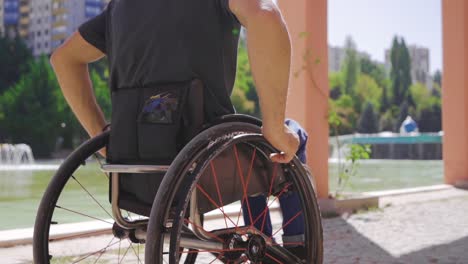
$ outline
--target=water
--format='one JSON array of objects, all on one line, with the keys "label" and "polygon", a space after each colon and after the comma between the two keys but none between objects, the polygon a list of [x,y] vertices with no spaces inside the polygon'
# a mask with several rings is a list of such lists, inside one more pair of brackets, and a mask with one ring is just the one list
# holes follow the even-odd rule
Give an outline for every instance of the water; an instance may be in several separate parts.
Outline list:
[{"label": "water", "polygon": [[34,159],[30,145],[24,144],[15,144],[17,145],[9,144],[0,144],[0,164],[14,165],[17,164],[32,164],[34,161]]},{"label": "water", "polygon": [[[21,167],[21,170],[5,169],[0,168],[0,225],[0,230],[32,227],[34,223],[36,212],[41,198],[58,164],[36,164]],[[443,161],[382,160],[368,160],[363,162],[357,176],[351,180],[345,191],[358,192],[424,186],[443,183]],[[100,171],[96,163],[90,162],[84,167],[80,168],[75,175],[101,203],[108,205],[108,189],[107,180]],[[99,210],[93,203],[82,190],[75,182],[67,187],[67,196],[61,197],[61,204],[78,209],[84,209],[99,214]],[[330,162],[330,188],[332,193],[336,188],[338,167],[336,162]],[[64,214],[59,217],[61,222],[73,222],[90,220],[85,218],[82,219],[70,214]],[[108,218],[104,213],[100,216]]]}]

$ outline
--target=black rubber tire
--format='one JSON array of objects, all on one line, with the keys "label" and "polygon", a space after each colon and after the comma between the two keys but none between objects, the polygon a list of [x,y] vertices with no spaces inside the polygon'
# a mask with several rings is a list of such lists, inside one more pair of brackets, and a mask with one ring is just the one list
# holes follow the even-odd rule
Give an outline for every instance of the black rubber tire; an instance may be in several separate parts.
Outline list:
[{"label": "black rubber tire", "polygon": [[85,142],[72,153],[61,165],[49,184],[44,194],[39,207],[38,210],[35,222],[33,238],[33,251],[34,263],[39,264],[45,264],[49,263],[49,233],[52,216],[59,197],[64,187],[76,169],[88,158],[102,148],[106,146],[109,138],[109,132],[100,135]]},{"label": "black rubber tire", "polygon": [[[46,264],[50,262],[49,257],[49,250],[48,246],[49,242],[49,233],[52,216],[54,212],[55,206],[61,194],[63,189],[73,174],[85,160],[107,145],[109,138],[109,132],[105,132],[100,135],[85,142],[68,156],[66,160],[61,165],[49,184],[44,194],[39,207],[36,217],[33,238],[33,251],[34,263],[41,264]],[[191,254],[187,257],[186,264],[194,264],[198,254]]]},{"label": "black rubber tire", "polygon": [[[217,125],[202,132],[186,145],[173,162],[163,181],[155,198],[152,209],[148,226],[147,240],[145,254],[145,262],[153,264],[163,264],[162,255],[164,242],[163,233],[169,231],[171,234],[171,250],[176,244],[175,239],[178,235],[177,229],[175,232],[167,229],[165,224],[167,219],[176,194],[179,196],[179,200],[185,202],[181,202],[176,206],[180,208],[186,206],[189,189],[183,181],[181,176],[185,174],[193,162],[203,155],[209,155],[215,148],[213,142],[227,140],[227,138],[236,134],[256,134],[260,137],[260,127],[256,125],[239,122],[230,122]],[[308,248],[308,256],[313,256],[313,260],[308,263],[322,263],[323,259],[322,230],[320,211],[311,179],[298,159],[296,157],[292,162],[300,172],[297,181],[298,186],[303,187],[302,194],[303,192],[302,202],[304,205],[306,200],[308,204],[306,211],[307,217],[313,224],[311,232],[306,231],[313,240],[318,243]],[[169,264],[176,264],[176,258],[173,249],[169,254]],[[180,222],[180,219],[176,219],[174,223]],[[196,176],[192,181],[197,181]],[[268,144],[264,139],[264,144]]]}]

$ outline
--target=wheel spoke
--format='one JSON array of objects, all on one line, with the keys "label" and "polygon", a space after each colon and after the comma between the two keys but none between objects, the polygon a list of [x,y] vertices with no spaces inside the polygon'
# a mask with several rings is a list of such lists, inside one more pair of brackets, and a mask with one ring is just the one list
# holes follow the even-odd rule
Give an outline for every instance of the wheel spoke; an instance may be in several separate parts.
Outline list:
[{"label": "wheel spoke", "polygon": [[215,261],[220,259],[220,258],[224,256],[224,253],[222,253],[218,255],[214,260],[209,263],[210,264],[214,263]]},{"label": "wheel spoke", "polygon": [[122,257],[120,260],[119,264],[123,262],[123,260],[127,254],[131,246],[131,242],[130,244],[127,248]]},{"label": "wheel spoke", "polygon": [[58,205],[55,205],[56,208],[60,209],[73,213],[86,217],[103,222],[107,223],[111,225],[113,225],[114,224],[110,222],[99,218],[95,217],[82,213],[69,209],[62,207]]},{"label": "wheel spoke", "polygon": [[[287,190],[292,184],[287,184],[282,190],[275,198],[275,199],[268,204],[267,205],[260,215],[258,216],[257,217],[254,222],[253,222],[251,226],[254,226],[261,217],[267,213],[269,207],[271,207],[275,201],[279,199]],[[262,230],[261,230],[263,233],[263,226],[262,224]],[[266,216],[264,219],[265,220]]]},{"label": "wheel spoke", "polygon": [[279,264],[283,264],[283,263],[271,255],[267,253],[265,253],[266,256],[273,260],[277,263]]},{"label": "wheel spoke", "polygon": [[285,243],[275,243],[272,245],[279,246],[303,246],[306,244],[303,242],[287,242]]},{"label": "wheel spoke", "polygon": [[194,250],[180,251],[179,254],[183,254],[198,253],[219,253],[232,252],[236,252],[248,250],[245,248],[235,248],[237,249],[232,249],[214,250]]},{"label": "wheel spoke", "polygon": [[[211,166],[212,173],[216,188],[218,197],[219,198],[219,202],[221,206],[220,208],[222,208],[224,212],[224,203],[223,203],[221,194],[218,182],[218,179],[213,162],[214,161],[210,161],[210,168]],[[225,221],[226,228],[228,228],[228,225],[226,217],[224,217],[224,221]]]},{"label": "wheel spoke", "polygon": [[293,222],[291,221],[293,221],[302,214],[302,211],[299,211],[297,214],[290,219],[289,219],[287,223],[286,223],[278,230],[274,233],[273,232],[272,238],[281,230],[285,228],[287,226]]},{"label": "wheel spoke", "polygon": [[108,248],[120,242],[118,240],[117,242],[113,242],[115,243],[110,244],[103,248],[97,251],[91,253],[78,260],[73,262],[74,263],[76,263],[81,262],[81,261],[101,252],[105,252]]},{"label": "wheel spoke", "polygon": [[278,163],[274,163],[272,179],[270,185],[269,189],[269,193],[268,198],[272,195],[272,193],[274,182],[278,173],[277,172],[278,167]]},{"label": "wheel spoke", "polygon": [[185,218],[184,221],[185,219],[186,223],[188,223],[197,228],[205,232],[206,234],[214,239],[218,240],[219,242],[224,243],[224,240],[223,240],[219,237],[205,230],[204,228],[193,223],[189,220]]},{"label": "wheel spoke", "polygon": [[242,186],[243,190],[243,199],[242,203],[245,202],[247,203],[247,206],[249,218],[251,223],[253,222],[253,219],[250,207],[250,203],[247,198],[247,192],[246,185],[244,181],[244,179],[243,172],[241,167],[237,149],[237,147],[238,146],[234,145],[234,151],[236,159],[237,167],[239,173],[238,175],[241,181]]},{"label": "wheel spoke", "polygon": [[110,218],[114,219],[112,215],[103,207],[101,203],[99,203],[95,197],[79,182],[74,175],[70,176],[75,180],[86,193],[94,200],[97,204]]},{"label": "wheel spoke", "polygon": [[[103,254],[106,250],[101,250],[99,255],[97,259],[95,260],[94,264],[96,264],[99,260]],[[106,248],[109,247],[110,244],[114,241],[115,237],[112,237],[111,241],[110,241],[106,247]]]},{"label": "wheel spoke", "polygon": [[211,197],[198,183],[197,185],[197,189],[201,191],[206,198],[218,209],[223,213],[224,217],[228,219],[229,221],[237,227],[237,226],[232,220],[217,203]]},{"label": "wheel spoke", "polygon": [[138,263],[142,263],[141,262],[139,255],[139,245],[137,245],[138,254],[137,252],[133,246],[131,241],[128,239],[131,247],[133,251],[134,252],[136,257],[137,257]]}]

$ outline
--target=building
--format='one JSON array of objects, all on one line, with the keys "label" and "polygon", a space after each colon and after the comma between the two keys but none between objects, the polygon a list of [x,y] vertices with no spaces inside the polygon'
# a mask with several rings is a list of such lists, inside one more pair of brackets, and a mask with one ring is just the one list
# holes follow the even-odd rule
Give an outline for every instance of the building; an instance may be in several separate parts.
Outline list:
[{"label": "building", "polygon": [[[346,58],[346,49],[343,47],[336,47],[329,45],[328,48],[329,68],[329,72],[336,72],[340,71]],[[357,51],[358,58],[365,58],[370,59],[370,55],[369,54],[365,52]]]},{"label": "building", "polygon": [[0,0],[0,37],[2,37],[3,36],[5,31],[4,30],[4,0]]},{"label": "building", "polygon": [[106,2],[103,0],[85,0],[85,17],[88,19],[92,18],[100,14],[105,6]]},{"label": "building", "polygon": [[27,39],[28,37],[29,31],[28,31],[30,23],[29,12],[30,14],[30,2],[33,0],[19,0],[19,17],[18,32],[20,37],[23,38]]},{"label": "building", "polygon": [[52,4],[51,21],[52,19],[51,30],[52,31],[51,38],[52,47],[51,51],[58,47],[65,41],[68,36],[67,33],[68,21],[68,17],[69,9],[66,8],[66,0],[52,0]]},{"label": "building", "polygon": [[[411,74],[412,82],[414,83],[418,82],[424,84],[427,88],[432,89],[432,80],[430,72],[430,52],[428,48],[418,46],[414,45],[408,45],[408,51],[410,56],[411,64]],[[385,52],[385,66],[388,72],[390,72],[392,67],[391,62],[390,56],[392,51],[388,48]]]},{"label": "building", "polygon": [[70,35],[77,30],[80,25],[85,21],[87,20],[85,12],[85,8],[86,6],[85,1],[81,0],[70,0],[66,1],[66,9],[69,10],[67,20],[67,35]]},{"label": "building", "polygon": [[52,47],[51,42],[52,10],[52,1],[48,0],[33,0],[30,7],[29,18],[31,22],[28,29],[29,35],[27,42],[29,48],[31,49],[34,56],[38,56],[42,54],[50,54]]},{"label": "building", "polygon": [[4,31],[8,37],[13,38],[18,34],[19,14],[19,0],[3,0],[3,18],[4,18],[3,22]]},{"label": "building", "polygon": [[410,46],[408,47],[411,59],[411,75],[414,82],[419,82],[425,84],[428,88],[432,88],[432,80],[430,72],[430,52],[428,48],[415,46]]},{"label": "building", "polygon": [[3,19],[1,19],[0,32],[4,30],[9,38],[21,37],[32,51],[34,56],[38,56],[42,54],[50,54],[53,50],[59,46],[83,23],[87,20],[101,13],[109,1],[107,0],[0,0],[1,6],[4,11],[2,13]]}]

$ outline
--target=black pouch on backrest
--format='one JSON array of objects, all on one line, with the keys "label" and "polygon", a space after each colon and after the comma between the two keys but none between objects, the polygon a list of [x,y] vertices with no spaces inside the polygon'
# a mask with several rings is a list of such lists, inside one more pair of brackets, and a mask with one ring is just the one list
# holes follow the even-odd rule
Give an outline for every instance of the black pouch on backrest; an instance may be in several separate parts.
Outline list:
[{"label": "black pouch on backrest", "polygon": [[[169,165],[183,146],[200,131],[205,121],[203,96],[204,90],[203,83],[199,80],[195,79],[190,81],[174,83],[160,84],[154,86],[135,89],[122,90],[113,93],[113,115],[109,148],[108,162],[116,164],[146,164]],[[119,174],[120,185],[119,207],[139,214],[148,215],[150,209],[163,175],[151,174]]]},{"label": "black pouch on backrest", "polygon": [[128,164],[145,163],[161,165],[169,165],[183,146],[194,136],[198,133],[204,122],[203,84],[198,78],[189,81],[161,84],[141,88],[117,90],[112,93],[112,100],[113,108],[110,141],[108,148],[108,162],[116,164]]}]

